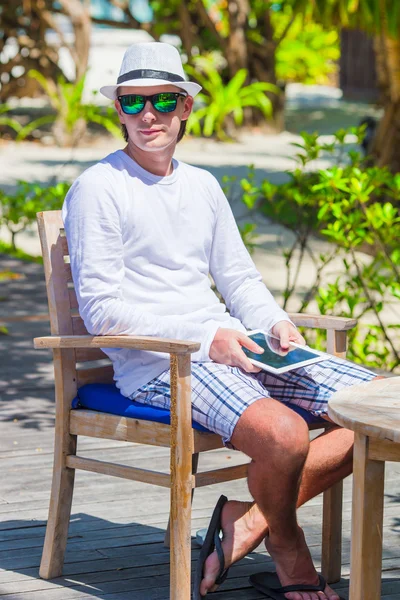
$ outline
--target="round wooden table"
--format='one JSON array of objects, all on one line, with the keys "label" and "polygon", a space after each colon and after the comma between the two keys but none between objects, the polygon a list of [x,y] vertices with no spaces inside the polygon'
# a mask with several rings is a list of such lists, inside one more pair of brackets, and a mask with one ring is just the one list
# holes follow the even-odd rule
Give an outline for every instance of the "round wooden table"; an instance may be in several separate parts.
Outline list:
[{"label": "round wooden table", "polygon": [[377,380],[350,387],[334,394],[328,404],[328,414],[334,422],[355,432],[353,468],[352,530],[351,537],[350,600],[378,600],[381,596],[382,540],[384,492],[384,475],[385,461],[400,461],[400,376],[381,380]]}]

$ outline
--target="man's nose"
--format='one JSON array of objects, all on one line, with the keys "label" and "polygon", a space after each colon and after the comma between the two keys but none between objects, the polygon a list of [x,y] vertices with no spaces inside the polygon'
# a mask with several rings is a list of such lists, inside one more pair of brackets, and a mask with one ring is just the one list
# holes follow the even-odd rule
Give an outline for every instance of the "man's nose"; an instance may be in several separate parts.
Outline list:
[{"label": "man's nose", "polygon": [[142,119],[146,121],[149,120],[155,120],[157,117],[155,113],[155,110],[150,100],[147,100],[142,114]]}]

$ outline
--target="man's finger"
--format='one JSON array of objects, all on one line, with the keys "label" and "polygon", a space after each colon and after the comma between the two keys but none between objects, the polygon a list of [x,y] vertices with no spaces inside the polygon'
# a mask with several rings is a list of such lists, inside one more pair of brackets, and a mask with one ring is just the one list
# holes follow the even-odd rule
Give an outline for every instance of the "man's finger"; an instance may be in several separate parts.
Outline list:
[{"label": "man's finger", "polygon": [[245,372],[252,373],[257,373],[261,371],[262,369],[255,365],[249,360],[244,360],[240,366],[241,370],[242,368]]},{"label": "man's finger", "polygon": [[304,338],[301,334],[297,333],[298,334],[293,334],[290,336],[290,340],[301,345],[306,345],[306,342]]},{"label": "man's finger", "polygon": [[283,350],[287,350],[289,347],[290,342],[289,339],[289,333],[285,331],[283,331],[280,335],[280,345]]},{"label": "man's finger", "polygon": [[261,354],[264,352],[264,349],[261,347],[249,337],[243,334],[240,338],[239,341],[240,344],[249,350],[256,353]]}]

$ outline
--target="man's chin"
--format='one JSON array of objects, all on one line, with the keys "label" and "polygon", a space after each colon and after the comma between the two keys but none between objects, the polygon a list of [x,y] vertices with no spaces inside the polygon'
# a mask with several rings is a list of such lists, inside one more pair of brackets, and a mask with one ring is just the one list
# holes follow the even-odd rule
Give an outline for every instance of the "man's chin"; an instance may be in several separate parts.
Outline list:
[{"label": "man's chin", "polygon": [[173,145],[178,140],[174,139],[165,139],[165,134],[164,136],[162,133],[152,138],[147,140],[142,138],[135,143],[135,145],[144,151],[159,151],[164,150]]}]

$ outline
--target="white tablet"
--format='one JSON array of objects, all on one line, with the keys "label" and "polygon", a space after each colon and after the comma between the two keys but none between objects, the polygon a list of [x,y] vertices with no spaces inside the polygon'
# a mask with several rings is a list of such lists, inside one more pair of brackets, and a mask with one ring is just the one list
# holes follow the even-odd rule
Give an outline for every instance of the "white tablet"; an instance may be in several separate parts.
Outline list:
[{"label": "white tablet", "polygon": [[277,374],[283,373],[298,368],[325,360],[329,357],[329,355],[302,345],[291,342],[288,351],[283,351],[280,346],[279,338],[273,335],[260,330],[247,331],[247,336],[249,337],[265,350],[261,355],[242,347],[243,350],[253,364],[267,371]]}]

